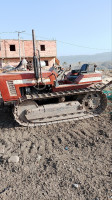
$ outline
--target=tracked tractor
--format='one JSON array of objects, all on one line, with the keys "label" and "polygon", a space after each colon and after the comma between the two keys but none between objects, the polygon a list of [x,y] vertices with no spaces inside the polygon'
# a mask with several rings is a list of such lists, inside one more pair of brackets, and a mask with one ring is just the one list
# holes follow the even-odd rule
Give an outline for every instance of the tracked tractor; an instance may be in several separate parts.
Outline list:
[{"label": "tracked tractor", "polygon": [[61,70],[57,72],[54,67],[48,71],[42,71],[40,61],[36,54],[35,39],[34,30],[32,30],[34,55],[33,56],[33,65],[34,71],[23,71],[21,72],[16,70],[21,66],[21,62],[13,71],[5,71],[4,73],[0,73],[0,96],[1,106],[12,105],[12,111],[15,119],[20,125],[27,126],[33,126],[42,125],[67,121],[73,120],[77,120],[86,118],[93,117],[102,113],[105,109],[107,104],[107,100],[106,96],[102,91],[106,86],[101,87],[102,80],[102,76],[100,72],[96,71],[96,66],[91,66],[87,64],[82,65],[81,70],[72,70],[67,73],[66,70]]}]

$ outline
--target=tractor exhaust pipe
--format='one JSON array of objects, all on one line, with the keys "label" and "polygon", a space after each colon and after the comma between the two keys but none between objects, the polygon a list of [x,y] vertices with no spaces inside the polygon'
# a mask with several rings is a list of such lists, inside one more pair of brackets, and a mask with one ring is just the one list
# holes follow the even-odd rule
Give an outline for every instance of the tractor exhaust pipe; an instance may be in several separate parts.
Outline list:
[{"label": "tractor exhaust pipe", "polygon": [[33,44],[33,64],[36,81],[37,80],[39,79],[39,66],[38,59],[36,53],[36,46],[35,45],[36,43],[34,30],[32,30],[32,34]]}]

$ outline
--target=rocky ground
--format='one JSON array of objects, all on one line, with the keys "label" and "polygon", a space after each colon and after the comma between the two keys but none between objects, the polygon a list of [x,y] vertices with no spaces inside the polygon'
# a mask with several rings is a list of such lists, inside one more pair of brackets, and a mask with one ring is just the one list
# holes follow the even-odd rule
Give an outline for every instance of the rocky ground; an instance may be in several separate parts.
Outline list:
[{"label": "rocky ground", "polygon": [[1,110],[0,113],[0,200],[108,200],[112,199],[111,174],[112,176],[111,163],[111,143],[112,121],[110,113],[109,115],[110,109],[112,112],[112,106],[109,102],[108,109],[101,116],[93,119],[87,119],[82,121],[65,123],[46,126],[33,128],[20,127],[13,119],[11,113],[7,110]]}]

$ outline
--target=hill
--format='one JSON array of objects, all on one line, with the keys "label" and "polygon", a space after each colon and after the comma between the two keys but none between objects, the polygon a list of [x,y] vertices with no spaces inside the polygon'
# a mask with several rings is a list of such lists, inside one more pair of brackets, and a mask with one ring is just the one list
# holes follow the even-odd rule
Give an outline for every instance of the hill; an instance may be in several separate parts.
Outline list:
[{"label": "hill", "polygon": [[84,63],[96,63],[100,68],[105,69],[105,68],[112,69],[112,52],[106,52],[104,53],[100,53],[92,55],[80,55],[64,56],[60,56],[57,58],[61,61],[60,62],[62,66],[65,62],[65,65],[67,65],[71,64],[73,69],[74,67],[78,66],[79,61],[81,64]]},{"label": "hill", "polygon": [[104,53],[100,53],[92,55],[78,55],[64,56],[60,56],[58,57],[61,63],[66,62],[69,64],[80,62],[112,62],[112,52],[106,52]]}]

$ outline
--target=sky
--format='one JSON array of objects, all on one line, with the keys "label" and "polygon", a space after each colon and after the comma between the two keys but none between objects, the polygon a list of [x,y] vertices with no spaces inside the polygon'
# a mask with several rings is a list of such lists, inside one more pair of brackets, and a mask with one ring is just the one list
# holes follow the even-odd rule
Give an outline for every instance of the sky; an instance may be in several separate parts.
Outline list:
[{"label": "sky", "polygon": [[32,39],[32,29],[34,29],[37,40],[57,40],[57,56],[78,55],[89,55],[99,53],[112,51],[112,0],[9,0],[0,0],[0,35],[0,39],[17,39],[18,35],[16,31],[26,31],[20,34],[21,39]]}]

